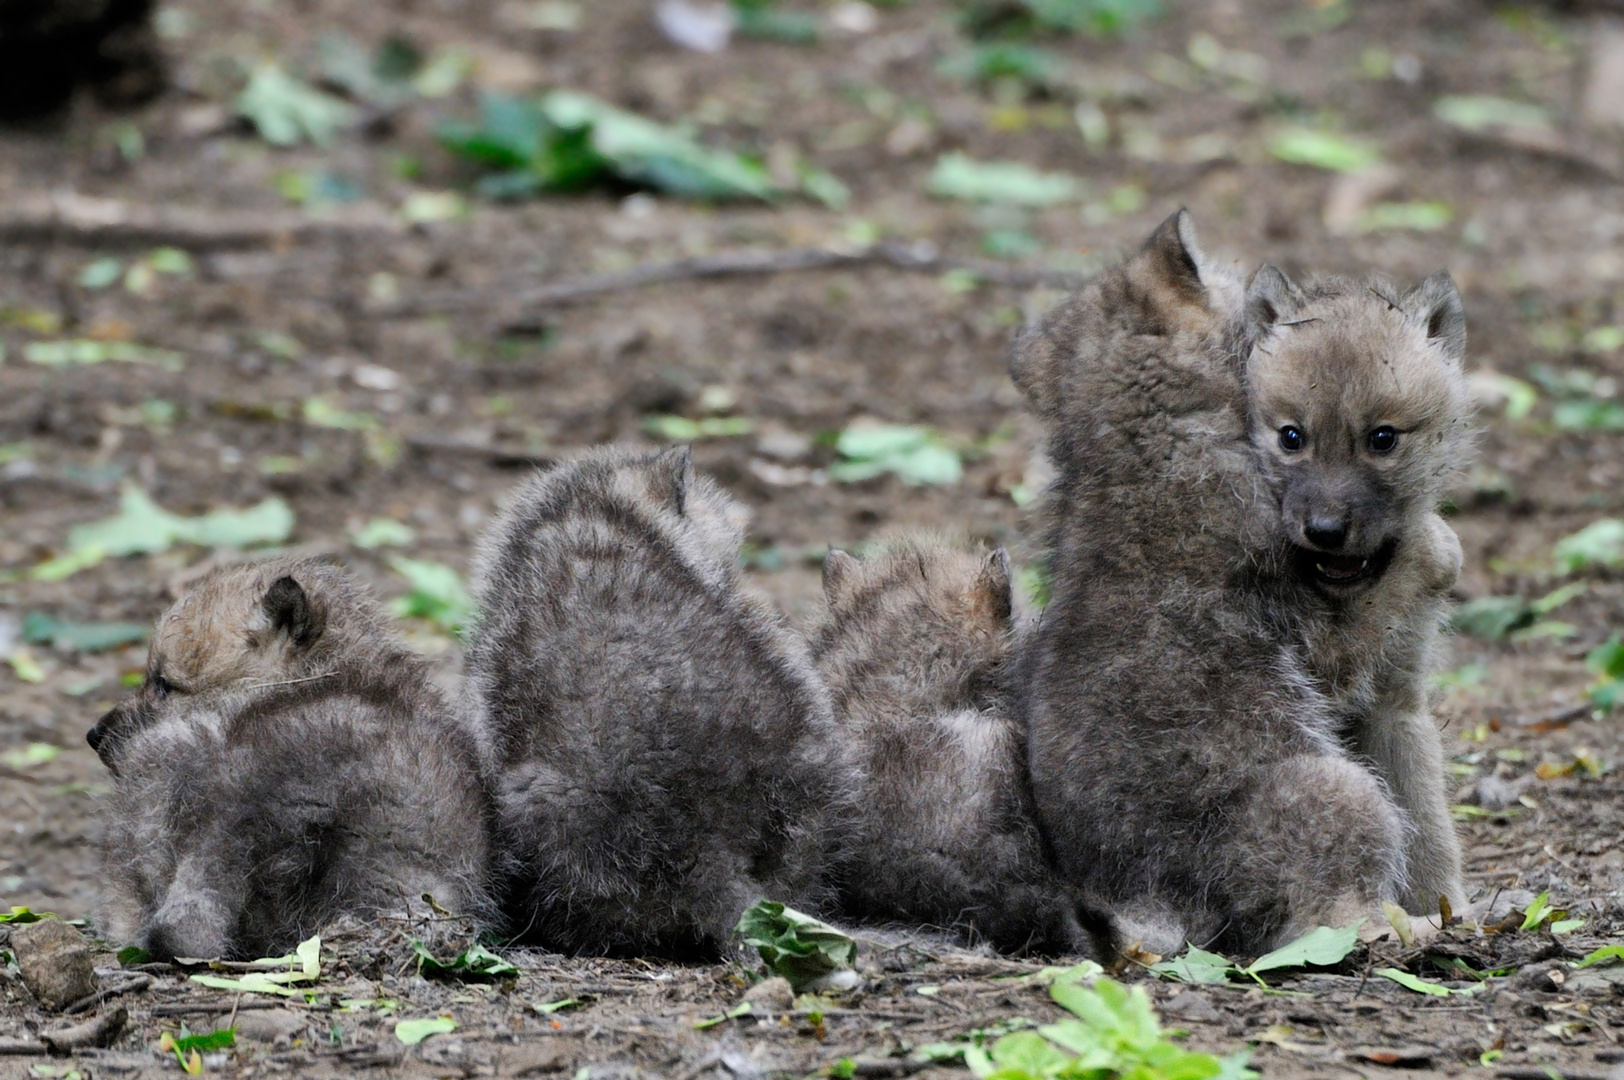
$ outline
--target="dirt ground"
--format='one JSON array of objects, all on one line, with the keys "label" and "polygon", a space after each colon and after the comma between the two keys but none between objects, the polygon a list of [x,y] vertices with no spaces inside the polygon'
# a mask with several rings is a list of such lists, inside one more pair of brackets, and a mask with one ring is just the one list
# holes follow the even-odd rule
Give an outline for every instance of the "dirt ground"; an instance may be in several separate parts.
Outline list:
[{"label": "dirt ground", "polygon": [[[876,6],[874,25],[804,45],[740,39],[711,56],[666,42],[641,1],[580,3],[575,30],[525,27],[522,4],[233,0],[165,4],[160,22],[173,62],[171,90],[136,113],[109,114],[84,101],[49,125],[0,133],[0,626],[39,612],[64,620],[151,620],[197,567],[235,556],[194,548],[106,561],[56,581],[32,580],[30,568],[65,551],[69,528],[114,514],[121,484],[138,483],[168,511],[191,515],[280,495],[297,515],[292,544],[338,555],[391,598],[408,589],[389,561],[399,554],[465,569],[473,538],[527,463],[603,441],[646,442],[645,417],[725,406],[754,432],[699,441],[695,459],[754,508],[750,576],[797,618],[812,608],[821,551],[904,528],[950,529],[1033,556],[1015,491],[1037,482],[1038,433],[1003,368],[1013,328],[1060,296],[878,266],[664,284],[543,310],[519,302],[535,286],[684,256],[836,244],[873,232],[982,260],[985,233],[1017,228],[1039,243],[1016,264],[1087,272],[1127,249],[1176,206],[1190,206],[1209,246],[1251,267],[1266,257],[1292,272],[1378,270],[1405,284],[1447,266],[1466,298],[1473,368],[1567,389],[1605,410],[1624,371],[1624,157],[1624,131],[1584,112],[1615,26],[1595,8],[1497,7],[1471,0],[1223,0],[1177,4],[1122,38],[1043,41],[1075,66],[1073,87],[1028,97],[954,81],[939,66],[963,46],[947,3]],[[1601,568],[1563,577],[1551,562],[1555,542],[1600,518],[1624,516],[1624,444],[1618,431],[1562,428],[1547,390],[1525,416],[1486,393],[1481,459],[1453,499],[1466,559],[1459,598],[1540,597],[1570,580],[1582,586],[1541,631],[1496,641],[1456,637],[1438,702],[1463,803],[1486,776],[1514,785],[1506,809],[1460,811],[1472,891],[1541,890],[1584,926],[1567,934],[1451,931],[1428,953],[1387,941],[1333,969],[1252,986],[1183,988],[1134,973],[1193,1047],[1224,1053],[1249,1044],[1264,1076],[1387,1074],[1395,1063],[1424,1075],[1605,1076],[1624,1058],[1624,964],[1574,971],[1567,962],[1624,935],[1620,719],[1590,712],[1585,655],[1624,625],[1624,577]],[[413,974],[402,935],[330,939],[329,982],[310,1007],[204,990],[168,966],[98,1008],[127,1007],[131,1023],[113,1047],[59,1058],[0,1056],[0,1076],[146,1076],[179,1067],[155,1048],[163,1031],[235,1020],[240,1044],[203,1062],[223,1074],[618,1077],[814,1075],[850,1057],[857,1076],[967,1073],[910,1056],[913,1048],[1010,1021],[1059,1016],[1029,963],[920,943],[864,946],[865,991],[836,1007],[750,1015],[695,1030],[736,1005],[753,975],[738,965],[692,967],[509,953],[523,976],[488,986],[431,983]],[[576,87],[663,121],[695,120],[706,141],[767,154],[802,153],[851,187],[850,205],[711,206],[625,191],[497,204],[473,197],[467,218],[406,226],[396,212],[414,192],[467,191],[472,174],[435,143],[437,121],[472,115],[478,91]],[[0,902],[90,917],[96,888],[94,807],[107,777],[82,736],[141,662],[140,646],[92,654],[33,647],[38,673],[0,666],[0,754],[48,743],[56,757],[0,765]],[[415,99],[320,148],[276,149],[229,122],[233,61],[312,62],[319,36],[337,30],[368,46],[405,33],[430,55],[459,49],[475,66],[451,96]],[[827,481],[828,434],[864,418],[929,425],[967,453],[964,481],[949,488]],[[939,153],[952,150],[1077,174],[1083,200],[1016,214],[927,197],[923,183]],[[53,192],[116,200],[126,207],[263,225],[246,238],[159,229],[111,243],[81,228],[22,228],[17,212]],[[1377,145],[1394,170],[1375,194],[1265,149],[1286,123],[1342,130]],[[1449,126],[1431,112],[1441,95],[1492,94],[1542,104],[1557,121],[1540,139]],[[24,359],[29,343],[66,338],[122,340],[176,351],[180,362],[46,367]],[[1348,201],[1447,202],[1442,228],[1349,232],[1337,210]],[[1448,982],[1443,956],[1506,973],[1473,995],[1425,996],[1370,973],[1392,965]],[[87,288],[82,272],[107,254],[128,265],[169,244],[191,250],[191,270]],[[12,975],[0,974],[0,1042],[54,1026]],[[289,206],[287,177],[329,174],[359,198],[320,213]],[[391,1035],[394,1018],[447,1014],[460,1028],[408,1049]],[[358,548],[353,531],[379,517],[416,530],[405,548]],[[456,679],[455,644],[420,622],[411,631]],[[370,431],[321,426],[311,398],[373,424]],[[398,1001],[393,1014],[336,1008],[339,997]],[[1084,140],[1078,103],[1106,136]],[[544,1014],[531,1006],[568,998],[581,1005]]]}]

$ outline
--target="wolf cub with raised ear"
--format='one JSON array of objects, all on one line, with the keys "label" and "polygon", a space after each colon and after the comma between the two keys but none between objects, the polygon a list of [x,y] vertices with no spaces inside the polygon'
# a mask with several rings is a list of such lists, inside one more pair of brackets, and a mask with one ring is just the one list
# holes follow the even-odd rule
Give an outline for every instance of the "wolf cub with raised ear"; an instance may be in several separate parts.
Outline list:
[{"label": "wolf cub with raised ear", "polygon": [[495,912],[489,889],[491,804],[474,740],[454,720],[422,661],[391,636],[387,617],[358,583],[334,566],[312,560],[281,559],[214,571],[160,616],[151,641],[142,688],[91,727],[87,740],[113,774],[112,791],[101,811],[103,878],[98,921],[109,940],[142,946],[155,956],[250,957],[280,953],[339,915],[433,916],[423,897],[483,924]]},{"label": "wolf cub with raised ear", "polygon": [[[1066,877],[1124,911],[1172,912],[1179,937],[1254,952],[1321,924],[1344,925],[1408,893],[1411,817],[1376,773],[1393,768],[1403,740],[1361,739],[1344,708],[1357,699],[1343,673],[1374,661],[1347,643],[1375,637],[1365,615],[1349,614],[1350,633],[1334,617],[1367,565],[1339,562],[1327,535],[1302,535],[1287,496],[1310,503],[1304,472],[1293,476],[1261,446],[1268,352],[1283,355],[1279,338],[1319,326],[1311,312],[1296,326],[1267,273],[1246,290],[1238,277],[1204,257],[1183,212],[1165,222],[1135,257],[1098,277],[1018,344],[1011,373],[1050,428],[1050,451],[1058,472],[1047,510],[1054,599],[1024,646],[1020,700],[1029,725],[1030,765],[1038,813]],[[1400,300],[1323,327],[1323,363],[1389,372],[1396,364],[1458,368],[1458,297],[1435,278]],[[1387,420],[1348,416],[1347,424],[1411,429],[1418,444],[1452,426],[1447,411]],[[1416,530],[1386,555],[1388,570],[1401,548],[1449,544],[1431,528]],[[1450,573],[1448,551],[1422,559],[1445,567],[1425,580],[1429,590]],[[1394,408],[1429,397],[1378,398],[1374,381],[1368,404]],[[1418,519],[1433,511],[1417,491]],[[1360,579],[1379,587],[1385,574]]]},{"label": "wolf cub with raised ear", "polygon": [[713,956],[725,950],[742,910],[763,897],[814,911],[830,898],[829,879],[854,803],[858,777],[839,741],[829,695],[805,648],[764,600],[747,593],[737,562],[747,514],[713,482],[693,470],[687,449],[648,453],[598,449],[544,471],[518,488],[480,543],[467,666],[470,699],[494,743],[503,840],[516,865],[509,901],[514,929],[550,947],[573,952]]},{"label": "wolf cub with raised ear", "polygon": [[890,541],[861,561],[840,550],[829,551],[822,574],[828,611],[813,633],[813,654],[830,688],[848,740],[855,744],[866,773],[851,861],[846,868],[843,905],[853,916],[927,924],[963,930],[1003,951],[1090,955],[1101,951],[1089,931],[1099,924],[1046,866],[1026,779],[1024,739],[1010,709],[1003,683],[1012,646],[1012,609],[1008,554],[974,554],[935,539],[912,538]]},{"label": "wolf cub with raised ear", "polygon": [[1469,461],[1474,438],[1470,398],[1463,371],[1465,329],[1461,303],[1448,274],[1438,273],[1406,295],[1381,280],[1320,279],[1298,288],[1270,265],[1256,274],[1247,293],[1242,340],[1251,437],[1270,475],[1298,582],[1308,585],[1313,595],[1290,606],[1301,617],[1308,670],[1331,697],[1341,737],[1354,756],[1372,767],[1410,823],[1400,900],[1410,912],[1437,912],[1441,897],[1457,911],[1465,902],[1459,846],[1446,795],[1442,740],[1430,709],[1428,677],[1436,669],[1440,628],[1462,558],[1459,540],[1436,511],[1450,481]]}]

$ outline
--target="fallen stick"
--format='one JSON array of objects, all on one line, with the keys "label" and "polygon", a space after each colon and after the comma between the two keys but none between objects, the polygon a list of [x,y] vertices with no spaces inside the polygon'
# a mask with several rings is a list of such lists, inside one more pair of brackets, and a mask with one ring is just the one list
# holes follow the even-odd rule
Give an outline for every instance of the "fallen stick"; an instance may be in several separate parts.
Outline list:
[{"label": "fallen stick", "polygon": [[64,1014],[71,1015],[85,1011],[109,998],[131,992],[148,988],[153,982],[152,976],[147,974],[135,974],[124,981],[107,986],[70,1004],[62,1010]]},{"label": "fallen stick", "polygon": [[196,252],[288,245],[341,235],[372,234],[387,236],[404,234],[406,226],[382,214],[349,214],[339,217],[315,217],[300,213],[273,212],[265,213],[225,212],[143,205],[64,192],[27,194],[0,204],[0,243],[66,243],[91,247],[130,247],[169,246]]},{"label": "fallen stick", "polygon": [[53,1053],[65,1053],[77,1048],[90,1046],[105,1047],[112,1045],[127,1024],[128,1014],[124,1005],[120,1005],[90,1021],[74,1026],[41,1033],[40,1037]]},{"label": "fallen stick", "polygon": [[933,243],[923,241],[915,243],[886,242],[847,250],[824,248],[795,248],[779,251],[744,251],[695,256],[541,286],[507,297],[499,293],[462,291],[425,294],[389,309],[391,315],[437,314],[497,305],[510,305],[524,313],[504,321],[498,329],[504,334],[537,333],[545,323],[536,310],[566,306],[604,295],[668,283],[883,265],[903,271],[938,274],[961,269],[985,284],[1022,289],[1042,287],[1075,289],[1089,277],[1076,272],[1022,267],[942,256]]},{"label": "fallen stick", "polygon": [[47,1053],[47,1048],[44,1042],[38,1040],[7,1038],[0,1038],[0,1056],[17,1056],[40,1055]]}]

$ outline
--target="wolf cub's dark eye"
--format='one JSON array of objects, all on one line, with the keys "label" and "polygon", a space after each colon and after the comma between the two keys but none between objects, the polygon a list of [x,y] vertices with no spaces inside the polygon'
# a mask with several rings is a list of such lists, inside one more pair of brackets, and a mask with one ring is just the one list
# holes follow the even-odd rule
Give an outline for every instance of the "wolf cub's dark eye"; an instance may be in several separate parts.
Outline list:
[{"label": "wolf cub's dark eye", "polygon": [[1279,432],[1279,444],[1283,450],[1293,453],[1301,450],[1305,447],[1306,439],[1300,429],[1295,426],[1288,425],[1281,428]]},{"label": "wolf cub's dark eye", "polygon": [[1382,426],[1373,430],[1368,437],[1368,446],[1372,452],[1381,455],[1387,454],[1396,448],[1398,441],[1398,434],[1392,427]]},{"label": "wolf cub's dark eye", "polygon": [[149,679],[147,685],[154,695],[161,699],[167,697],[173,690],[172,685],[162,675],[157,675]]}]

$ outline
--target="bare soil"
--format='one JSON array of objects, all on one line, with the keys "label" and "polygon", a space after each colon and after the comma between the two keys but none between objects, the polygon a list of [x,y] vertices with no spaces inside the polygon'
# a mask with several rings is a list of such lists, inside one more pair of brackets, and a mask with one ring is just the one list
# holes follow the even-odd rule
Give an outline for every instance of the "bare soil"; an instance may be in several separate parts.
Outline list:
[{"label": "bare soil", "polygon": [[[1039,434],[1003,369],[1012,329],[1059,294],[953,283],[887,266],[667,284],[540,312],[514,302],[530,287],[687,255],[839,243],[855,222],[968,259],[1008,216],[926,197],[923,182],[940,151],[1018,160],[1084,177],[1089,198],[1014,220],[1042,243],[1031,263],[1087,270],[1130,248],[1177,205],[1190,206],[1209,245],[1251,266],[1266,257],[1291,272],[1379,270],[1404,283],[1448,266],[1464,292],[1475,367],[1528,379],[1539,365],[1624,380],[1624,350],[1580,347],[1585,332],[1624,322],[1624,137],[1580,115],[1606,15],[1534,5],[1501,10],[1470,0],[1179,3],[1122,40],[1057,39],[1112,131],[1102,146],[1081,139],[1070,99],[1006,99],[940,75],[938,61],[962,47],[946,3],[880,7],[876,29],[802,46],[739,39],[715,57],[680,50],[660,37],[643,2],[584,2],[576,31],[515,30],[511,4],[422,0],[379,5],[234,1],[166,7],[174,87],[137,113],[110,114],[85,101],[43,128],[0,132],[0,216],[51,191],[268,223],[263,243],[176,234],[196,260],[190,275],[155,274],[146,292],[77,283],[92,259],[144,257],[164,236],[111,245],[71,229],[10,231],[0,251],[0,567],[0,619],[151,620],[199,566],[234,555],[190,549],[105,562],[54,583],[28,579],[28,568],[63,552],[69,527],[113,514],[120,484],[137,482],[171,512],[193,514],[281,495],[297,513],[295,545],[337,554],[391,597],[407,588],[387,562],[397,552],[465,569],[472,540],[525,463],[602,441],[643,441],[647,414],[695,415],[725,387],[755,433],[700,441],[695,459],[755,508],[751,576],[797,618],[816,603],[818,555],[895,529],[942,528],[1033,554],[1013,489],[1032,481]],[[1264,1075],[1486,1072],[1509,1076],[1606,1076],[1624,1056],[1624,969],[1565,964],[1624,932],[1620,719],[1590,714],[1583,657],[1624,623],[1624,584],[1617,572],[1587,571],[1584,593],[1559,610],[1567,636],[1454,641],[1450,669],[1474,672],[1439,693],[1462,799],[1481,777],[1531,778],[1511,807],[1462,820],[1473,891],[1540,890],[1585,925],[1569,934],[1448,930],[1427,952],[1382,942],[1336,969],[1258,987],[1178,988],[1130,970],[1195,1047],[1223,1053],[1251,1042]],[[113,1047],[59,1058],[0,1056],[0,1075],[155,1075],[178,1067],[155,1048],[162,1031],[236,1021],[240,1046],[204,1063],[224,1075],[803,1076],[850,1057],[862,1076],[965,1072],[910,1059],[911,1048],[1020,1017],[1042,1022],[1059,1014],[1031,975],[1040,965],[889,937],[866,944],[864,992],[824,1012],[769,1010],[695,1030],[735,1006],[755,973],[736,964],[695,967],[510,952],[523,977],[489,986],[429,983],[413,973],[402,932],[339,933],[322,995],[309,1007],[206,990],[169,967],[119,997],[131,1022]],[[476,200],[469,218],[406,228],[393,213],[411,192],[465,187],[472,175],[434,143],[437,120],[471,115],[478,90],[580,88],[662,120],[695,119],[707,141],[767,153],[802,152],[852,187],[849,208],[714,206],[616,192],[500,205]],[[0,767],[0,899],[73,918],[91,916],[96,886],[94,804],[107,778],[82,736],[142,661],[138,646],[94,655],[35,648],[45,678],[25,683],[0,666],[0,753],[43,742],[62,749],[49,763]],[[1518,421],[1487,408],[1481,461],[1453,500],[1467,559],[1459,596],[1538,596],[1561,584],[1549,560],[1554,541],[1624,508],[1624,445],[1618,433],[1559,430],[1544,403]],[[452,97],[418,100],[323,149],[276,150],[227,122],[230,58],[310,62],[319,35],[340,29],[368,46],[403,32],[431,53],[457,47],[477,64]],[[1283,122],[1320,122],[1370,139],[1398,169],[1388,200],[1449,202],[1455,215],[1444,229],[1333,235],[1323,220],[1336,176],[1271,158],[1266,140]],[[951,489],[827,482],[832,451],[815,437],[863,418],[929,425],[970,452],[964,481]],[[1559,126],[1543,143],[1466,134],[1435,119],[1430,104],[1444,93],[1503,95],[1544,104]],[[125,340],[177,350],[184,363],[44,367],[24,361],[27,343],[61,336]],[[327,170],[357,186],[362,198],[291,232],[278,176]],[[1436,959],[1451,954],[1480,970],[1514,968],[1472,996],[1426,997],[1370,973],[1391,965],[1449,981]],[[65,1022],[40,1012],[14,975],[0,974],[0,1042]],[[400,551],[360,550],[350,533],[377,516],[411,524],[417,539]],[[1263,60],[1262,81],[1202,70],[1203,36]],[[304,401],[375,415],[385,436],[300,422]],[[392,1036],[394,1019],[445,1014],[460,1028],[407,1049]],[[456,679],[455,644],[420,624],[412,632]],[[397,1000],[396,1014],[334,1009],[335,997]],[[510,335],[502,327],[539,318],[545,334]],[[580,1006],[544,1014],[529,1006],[567,998]]]}]

